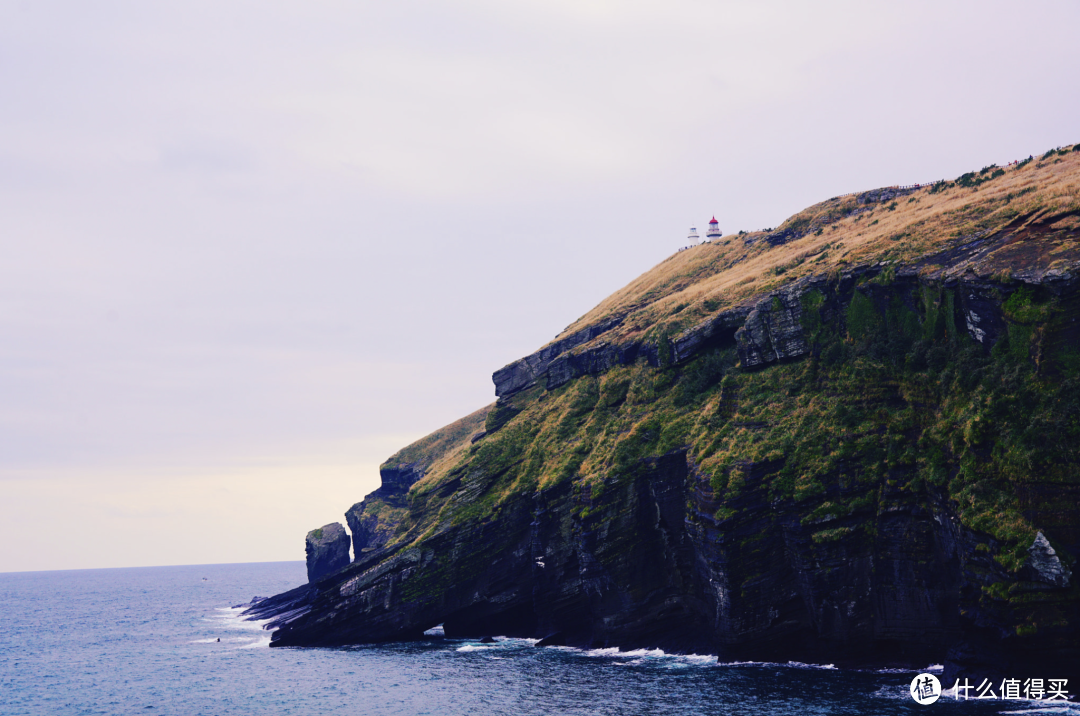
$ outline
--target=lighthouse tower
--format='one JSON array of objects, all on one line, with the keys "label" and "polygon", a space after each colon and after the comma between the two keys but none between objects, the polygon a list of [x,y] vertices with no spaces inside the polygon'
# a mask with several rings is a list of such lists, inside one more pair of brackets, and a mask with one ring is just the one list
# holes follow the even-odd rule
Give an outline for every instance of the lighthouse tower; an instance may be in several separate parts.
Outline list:
[{"label": "lighthouse tower", "polygon": [[714,216],[709,223],[708,229],[706,235],[707,239],[712,239],[721,237],[722,234],[719,228],[718,222]]},{"label": "lighthouse tower", "polygon": [[695,227],[691,227],[688,237],[688,240],[692,243],[699,243],[700,239],[699,235]]}]

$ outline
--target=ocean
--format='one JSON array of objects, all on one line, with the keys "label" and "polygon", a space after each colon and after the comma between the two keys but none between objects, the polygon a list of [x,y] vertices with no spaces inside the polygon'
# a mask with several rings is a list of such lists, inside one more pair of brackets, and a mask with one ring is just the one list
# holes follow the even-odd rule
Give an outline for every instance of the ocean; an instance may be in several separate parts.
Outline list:
[{"label": "ocean", "polygon": [[259,624],[242,620],[235,605],[295,587],[306,579],[303,562],[242,564],[18,573],[0,573],[0,715],[140,714],[145,715],[308,714],[481,716],[682,714],[689,715],[943,714],[1080,713],[1080,706],[1059,702],[942,699],[922,707],[909,696],[909,685],[916,672],[842,671],[825,664],[721,664],[711,655],[669,655],[655,649],[627,652],[535,646],[529,639],[502,639],[491,645],[434,636],[427,641],[351,648],[269,649],[269,635]]}]

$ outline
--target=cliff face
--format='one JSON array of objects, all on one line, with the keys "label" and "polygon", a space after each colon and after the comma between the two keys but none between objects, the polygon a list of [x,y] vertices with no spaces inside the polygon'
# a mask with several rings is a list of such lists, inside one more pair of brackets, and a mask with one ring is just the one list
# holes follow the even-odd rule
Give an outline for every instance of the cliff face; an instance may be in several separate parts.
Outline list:
[{"label": "cliff face", "polygon": [[[663,264],[598,309],[598,321],[572,330],[537,353],[494,373],[498,403],[400,452],[383,467],[383,487],[348,512],[357,560],[315,587],[259,602],[258,616],[278,616],[273,645],[329,645],[415,638],[441,622],[448,636],[493,633],[541,637],[564,643],[718,653],[722,658],[920,666],[944,660],[951,675],[1080,676],[1080,590],[1073,575],[1080,540],[1080,208],[1030,191],[1025,205],[994,204],[985,187],[970,182],[909,193],[871,192],[765,234],[686,251],[687,268],[672,272]],[[917,254],[897,256],[895,227],[880,245],[864,240],[861,264],[813,259],[859,240],[873,211],[894,222],[899,200],[911,202],[905,236],[932,222],[916,204],[940,194],[982,223],[953,230]],[[1080,176],[1080,153],[993,179],[1008,182],[1050,171]],[[745,265],[775,256],[768,290],[746,293]],[[725,287],[718,294],[695,290],[709,281]]]}]

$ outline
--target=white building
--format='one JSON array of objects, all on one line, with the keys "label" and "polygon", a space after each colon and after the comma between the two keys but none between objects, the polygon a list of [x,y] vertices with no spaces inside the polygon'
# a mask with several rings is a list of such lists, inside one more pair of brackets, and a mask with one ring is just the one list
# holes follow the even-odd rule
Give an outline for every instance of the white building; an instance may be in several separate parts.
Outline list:
[{"label": "white building", "polygon": [[691,227],[689,234],[688,239],[691,243],[696,243],[700,241],[700,237],[695,227]]},{"label": "white building", "polygon": [[719,228],[718,222],[714,216],[710,222],[706,235],[708,239],[718,238],[722,236],[722,234]]}]

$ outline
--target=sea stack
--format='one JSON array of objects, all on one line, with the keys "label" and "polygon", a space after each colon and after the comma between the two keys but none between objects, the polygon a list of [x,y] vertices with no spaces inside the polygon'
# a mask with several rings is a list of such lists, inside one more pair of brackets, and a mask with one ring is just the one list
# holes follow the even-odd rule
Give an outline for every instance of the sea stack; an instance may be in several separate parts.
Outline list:
[{"label": "sea stack", "polygon": [[313,583],[326,576],[338,571],[350,564],[350,539],[348,533],[340,523],[334,522],[309,532],[306,537],[306,542],[305,546],[308,578],[309,583]]}]

